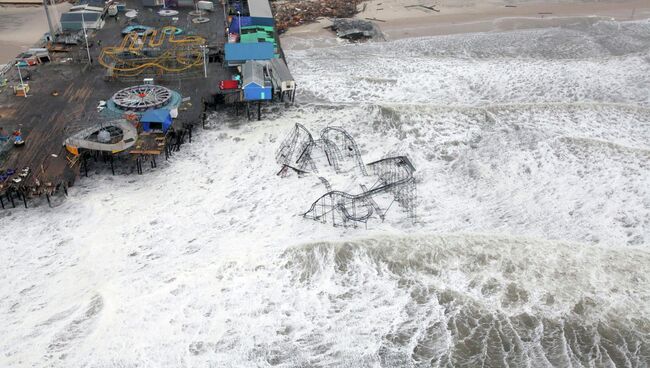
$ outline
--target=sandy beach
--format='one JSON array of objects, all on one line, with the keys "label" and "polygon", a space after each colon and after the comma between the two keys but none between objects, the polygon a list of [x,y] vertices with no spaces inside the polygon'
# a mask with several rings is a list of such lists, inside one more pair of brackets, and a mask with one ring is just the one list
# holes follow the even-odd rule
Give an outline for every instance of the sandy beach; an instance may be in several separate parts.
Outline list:
[{"label": "sandy beach", "polygon": [[[611,18],[619,20],[646,19],[650,17],[650,2],[641,0],[624,0],[590,1],[583,0],[557,1],[497,0],[481,2],[466,0],[370,0],[359,5],[360,12],[356,18],[372,20],[378,25],[387,40],[472,32],[495,32],[522,29],[554,27],[580,22],[592,22],[604,18]],[[298,49],[339,44],[333,33],[323,28],[331,24],[326,18],[321,21],[290,29],[283,37],[283,47]]]},{"label": "sandy beach", "polygon": [[[31,47],[41,39],[44,33],[48,32],[48,23],[42,6],[0,6],[0,64],[5,64],[12,60],[15,56]],[[51,12],[53,19],[58,19],[61,13],[67,11],[71,5],[67,3],[63,3],[57,5]]]}]

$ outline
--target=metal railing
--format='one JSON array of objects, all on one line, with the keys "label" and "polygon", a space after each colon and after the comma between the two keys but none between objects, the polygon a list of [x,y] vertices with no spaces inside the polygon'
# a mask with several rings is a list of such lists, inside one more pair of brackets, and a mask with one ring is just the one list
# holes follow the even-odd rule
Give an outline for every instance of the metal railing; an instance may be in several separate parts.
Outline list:
[{"label": "metal railing", "polygon": [[0,77],[4,77],[11,69],[14,65],[13,63],[11,63],[4,65],[0,71]]}]

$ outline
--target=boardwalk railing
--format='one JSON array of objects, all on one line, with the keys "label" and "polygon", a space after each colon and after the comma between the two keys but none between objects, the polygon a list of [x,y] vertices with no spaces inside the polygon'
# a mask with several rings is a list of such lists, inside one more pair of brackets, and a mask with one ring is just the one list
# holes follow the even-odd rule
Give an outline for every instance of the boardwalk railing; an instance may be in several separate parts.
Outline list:
[{"label": "boardwalk railing", "polygon": [[12,68],[13,64],[4,64],[0,70],[0,76],[3,76],[8,73],[11,68]]}]

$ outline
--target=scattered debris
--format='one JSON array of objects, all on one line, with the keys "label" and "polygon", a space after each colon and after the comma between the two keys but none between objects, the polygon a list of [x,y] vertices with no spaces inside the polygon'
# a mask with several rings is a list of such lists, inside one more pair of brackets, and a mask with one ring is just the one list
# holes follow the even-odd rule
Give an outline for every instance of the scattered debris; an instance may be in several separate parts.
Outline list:
[{"label": "scattered debris", "polygon": [[403,6],[406,8],[411,8],[418,7],[433,11],[437,12],[441,12],[440,11],[439,9],[435,9],[435,6],[431,6],[421,5],[417,4],[419,5],[413,5]]},{"label": "scattered debris", "polygon": [[278,33],[283,33],[290,27],[298,26],[307,23],[313,22],[322,17],[345,18],[349,18],[358,13],[357,6],[358,1],[342,0],[301,0],[289,2],[271,2],[275,16],[276,22],[276,26]]},{"label": "scattered debris", "polygon": [[[82,30],[73,33],[69,33],[61,34],[56,37],[56,45],[52,45],[48,48],[50,52],[67,52],[70,50],[64,45],[78,45],[82,43],[84,38]],[[64,46],[59,46],[63,44]]]}]

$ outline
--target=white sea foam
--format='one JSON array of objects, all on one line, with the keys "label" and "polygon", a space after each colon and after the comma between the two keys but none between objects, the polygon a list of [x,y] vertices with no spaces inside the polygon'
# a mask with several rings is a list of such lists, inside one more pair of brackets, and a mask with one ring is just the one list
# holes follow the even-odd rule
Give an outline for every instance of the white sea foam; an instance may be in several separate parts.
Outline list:
[{"label": "white sea foam", "polygon": [[[0,211],[2,232],[0,283],[0,366],[108,367],[249,366],[506,366],[612,366],[647,367],[650,356],[650,291],[648,242],[650,238],[650,108],[647,22],[601,23],[568,29],[444,37],[291,52],[288,56],[301,90],[295,108],[267,110],[267,120],[244,123],[229,115],[213,115],[211,126],[169,161],[141,176],[90,172],[56,208],[41,207]],[[300,217],[325,188],[315,176],[280,178],[274,150],[296,122],[314,131],[330,125],[344,126],[356,138],[366,162],[396,153],[409,155],[418,171],[418,222],[412,225],[397,207],[391,209],[385,222],[371,221],[367,229],[337,228]]]}]

